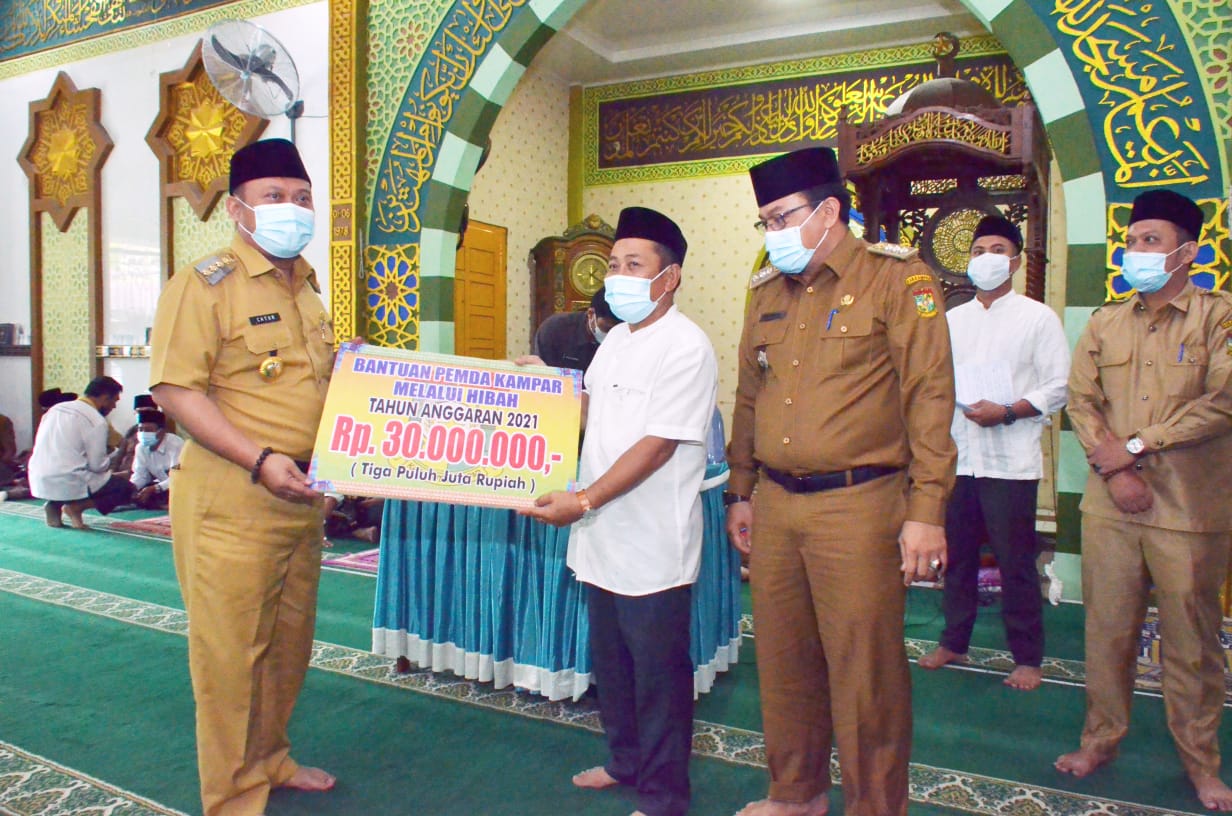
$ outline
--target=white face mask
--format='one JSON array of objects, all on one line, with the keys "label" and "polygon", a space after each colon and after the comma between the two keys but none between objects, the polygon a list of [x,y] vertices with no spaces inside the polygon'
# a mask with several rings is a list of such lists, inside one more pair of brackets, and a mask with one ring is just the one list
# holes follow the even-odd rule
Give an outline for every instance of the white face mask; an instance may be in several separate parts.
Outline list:
[{"label": "white face mask", "polygon": [[1012,260],[1020,256],[1011,257],[989,252],[970,258],[967,269],[967,273],[973,284],[980,290],[989,291],[996,289],[1008,280],[1012,274],[1010,268]]},{"label": "white face mask", "polygon": [[607,335],[607,332],[600,328],[597,322],[597,319],[591,318],[588,321],[588,328],[597,343],[601,344]]}]

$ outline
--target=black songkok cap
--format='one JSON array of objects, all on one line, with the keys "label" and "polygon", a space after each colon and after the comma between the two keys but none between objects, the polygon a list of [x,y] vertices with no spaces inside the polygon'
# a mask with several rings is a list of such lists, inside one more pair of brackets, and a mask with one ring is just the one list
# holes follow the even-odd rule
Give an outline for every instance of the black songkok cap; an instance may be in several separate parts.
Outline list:
[{"label": "black songkok cap", "polygon": [[1201,209],[1193,200],[1181,194],[1168,190],[1152,190],[1139,195],[1134,199],[1129,226],[1139,221],[1156,219],[1168,221],[1188,233],[1193,240],[1198,240],[1205,219]]},{"label": "black songkok cap", "polygon": [[229,191],[233,194],[238,187],[248,181],[263,178],[296,178],[312,183],[296,147],[290,141],[283,139],[269,139],[251,143],[235,152],[231,159]]},{"label": "black songkok cap", "polygon": [[153,423],[161,428],[165,427],[166,421],[165,416],[160,410],[154,409],[142,409],[137,412],[138,423]]},{"label": "black songkok cap", "polygon": [[687,249],[687,242],[677,224],[665,215],[652,209],[641,207],[628,207],[621,211],[615,233],[615,240],[626,238],[639,238],[654,241],[667,247],[675,253],[679,263],[683,263]]},{"label": "black songkok cap", "polygon": [[38,397],[38,402],[41,408],[47,409],[61,402],[71,400],[75,400],[78,396],[74,393],[62,393],[60,387],[55,387],[41,392]]},{"label": "black songkok cap", "polygon": [[751,167],[749,171],[758,206],[762,207],[783,197],[824,185],[842,185],[842,178],[834,151],[827,147],[811,147],[778,156]]},{"label": "black songkok cap", "polygon": [[157,405],[150,394],[139,394],[134,397],[133,404],[134,409],[139,411],[143,409],[158,409]]},{"label": "black songkok cap", "polygon": [[1023,247],[1023,237],[1018,227],[1002,216],[988,215],[981,219],[974,231],[972,241],[987,236],[998,236],[1003,237],[1012,242],[1019,252]]}]

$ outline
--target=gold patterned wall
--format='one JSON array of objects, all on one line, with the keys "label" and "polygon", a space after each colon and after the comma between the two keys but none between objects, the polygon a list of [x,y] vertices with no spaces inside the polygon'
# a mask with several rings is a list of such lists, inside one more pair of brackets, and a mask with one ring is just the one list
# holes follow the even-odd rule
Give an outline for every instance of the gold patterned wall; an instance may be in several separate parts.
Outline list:
[{"label": "gold patterned wall", "polygon": [[34,216],[40,221],[41,230],[42,325],[43,388],[55,387],[80,392],[94,375],[95,346],[91,321],[91,300],[89,290],[83,283],[83,260],[89,253],[90,232],[87,218],[75,218],[66,231],[57,229],[46,212]]}]

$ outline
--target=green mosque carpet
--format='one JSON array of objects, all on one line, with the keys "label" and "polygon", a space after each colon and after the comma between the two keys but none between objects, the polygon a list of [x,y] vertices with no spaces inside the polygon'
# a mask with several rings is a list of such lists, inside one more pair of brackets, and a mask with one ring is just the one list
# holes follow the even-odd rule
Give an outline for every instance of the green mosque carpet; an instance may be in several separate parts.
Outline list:
[{"label": "green mosque carpet", "polygon": [[[46,529],[37,503],[0,504],[0,715],[0,815],[170,814],[198,812],[191,703],[186,664],[185,620],[166,541],[109,529],[105,520],[90,514],[91,532]],[[586,792],[567,784],[572,771],[603,761],[604,749],[593,701],[553,703],[529,694],[421,671],[398,675],[391,660],[368,653],[374,581],[368,576],[327,570],[322,579],[319,623],[311,670],[291,728],[299,757],[337,773],[340,786],[326,796],[280,790],[270,799],[269,816],[309,814],[628,814],[637,805],[629,791]],[[1158,697],[1136,695],[1132,732],[1115,764],[1084,781],[1065,777],[1050,767],[1054,756],[1074,747],[1082,716],[1080,607],[1049,609],[1048,630],[1068,676],[1027,695],[1002,686],[992,657],[984,672],[913,670],[916,725],[911,782],[913,813],[1048,814],[1149,814],[1201,812],[1172,749]],[[732,814],[746,801],[764,796],[766,780],[757,701],[757,676],[750,642],[737,666],[697,703],[694,749],[694,814]],[[930,644],[939,628],[934,598],[914,591],[908,613],[909,650]],[[996,615],[980,615],[980,648],[997,651]],[[841,813],[841,789],[836,789],[834,813]]]}]

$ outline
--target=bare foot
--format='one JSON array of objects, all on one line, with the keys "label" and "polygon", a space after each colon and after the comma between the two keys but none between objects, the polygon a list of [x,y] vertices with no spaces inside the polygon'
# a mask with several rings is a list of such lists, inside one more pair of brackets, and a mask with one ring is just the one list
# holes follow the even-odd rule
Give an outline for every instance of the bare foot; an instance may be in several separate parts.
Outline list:
[{"label": "bare foot", "polygon": [[1054,762],[1054,766],[1057,770],[1074,775],[1079,778],[1085,777],[1114,758],[1113,754],[1103,753],[1090,748],[1081,748],[1076,751],[1062,755]]},{"label": "bare foot", "polygon": [[1224,812],[1232,811],[1232,790],[1218,776],[1191,775],[1190,778],[1195,787],[1197,795],[1204,807],[1213,810]]},{"label": "bare foot", "polygon": [[369,543],[378,543],[379,539],[379,528],[374,526],[372,527],[358,528],[352,531],[352,535],[355,539]]},{"label": "bare foot", "polygon": [[618,780],[613,777],[600,765],[575,774],[572,778],[572,784],[580,788],[599,790],[611,787],[620,784]]},{"label": "bare foot", "polygon": [[1042,675],[1041,667],[1019,665],[1003,680],[1004,684],[1018,690],[1029,691],[1037,689],[1041,685]]},{"label": "bare foot", "polygon": [[90,528],[84,521],[82,517],[83,508],[75,506],[71,503],[64,506],[64,514],[68,517],[69,525],[75,529],[82,530],[86,530]]},{"label": "bare foot", "polygon": [[47,526],[55,528],[61,528],[64,526],[62,521],[61,510],[61,506],[57,505],[53,506],[50,502],[44,506],[45,514],[45,519]]},{"label": "bare foot", "polygon": [[736,816],[825,816],[829,808],[828,792],[824,792],[805,802],[793,802],[771,799],[764,799],[748,804]]},{"label": "bare foot", "polygon": [[330,791],[335,785],[336,779],[333,775],[319,768],[304,766],[299,766],[294,775],[278,787],[317,792]]},{"label": "bare foot", "polygon": [[936,649],[918,659],[918,665],[922,668],[929,670],[934,670],[951,663],[966,663],[968,658],[966,654],[957,653],[939,644]]}]

